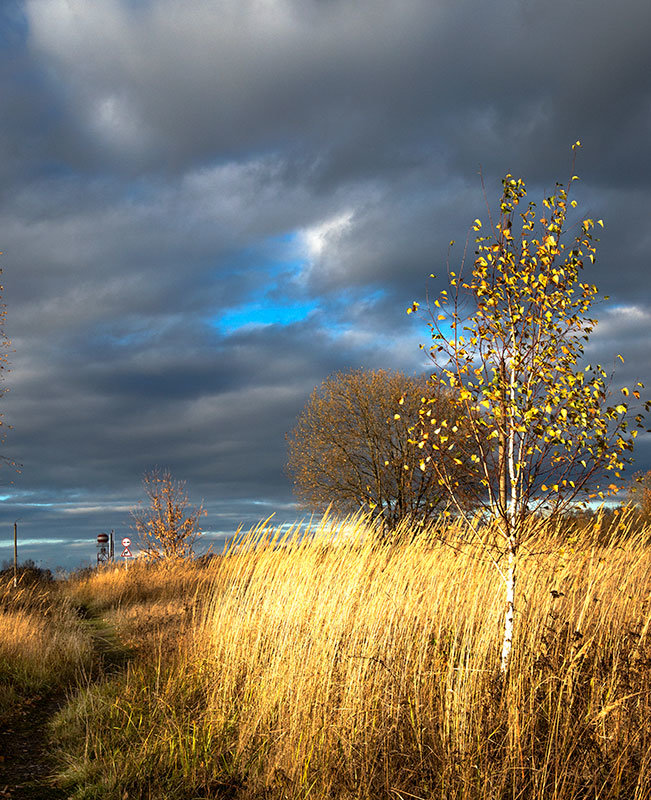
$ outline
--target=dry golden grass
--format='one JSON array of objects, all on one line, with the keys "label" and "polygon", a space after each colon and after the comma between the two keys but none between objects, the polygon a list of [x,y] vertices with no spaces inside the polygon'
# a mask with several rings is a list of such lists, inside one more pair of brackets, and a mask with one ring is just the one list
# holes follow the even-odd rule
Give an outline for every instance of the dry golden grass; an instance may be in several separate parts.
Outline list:
[{"label": "dry golden grass", "polygon": [[206,570],[197,562],[173,559],[175,560],[157,562],[135,561],[126,568],[121,565],[112,565],[94,570],[87,570],[71,576],[67,583],[66,592],[73,602],[96,611],[132,606],[136,604],[148,604],[192,597],[206,578]]},{"label": "dry golden grass", "polygon": [[56,615],[49,618],[43,618],[32,613],[23,611],[7,612],[0,612],[0,668],[5,679],[8,675],[17,683],[33,687],[47,686],[52,683],[58,684],[63,676],[68,676],[88,659],[91,649],[88,641],[74,625],[71,630],[70,618]]},{"label": "dry golden grass", "polygon": [[[89,663],[92,649],[91,642],[68,598],[61,595],[57,586],[38,583],[31,585],[19,585],[14,588],[12,579],[7,579],[0,588],[0,687],[0,710],[8,711],[10,703],[16,700],[15,691],[38,691],[63,685],[81,668]],[[6,703],[1,702],[2,697],[9,699]]]},{"label": "dry golden grass", "polygon": [[214,603],[201,634],[202,651],[212,668],[215,683],[208,700],[209,716],[219,725],[237,719],[234,753],[259,789],[287,784],[297,792],[313,784],[321,796],[410,796],[502,797],[524,791],[528,797],[569,797],[622,780],[633,781],[638,757],[651,757],[651,732],[646,731],[650,699],[648,678],[651,565],[649,547],[623,535],[608,547],[591,546],[572,553],[548,536],[538,542],[543,554],[529,559],[519,585],[521,600],[515,656],[508,684],[502,687],[497,673],[504,591],[494,570],[470,543],[429,543],[425,537],[406,546],[382,547],[362,527],[340,544],[327,544],[327,533],[278,545],[262,541],[224,559],[216,586]]},{"label": "dry golden grass", "polygon": [[67,786],[102,785],[105,797],[118,797],[126,788],[134,797],[147,786],[147,797],[332,798],[443,798],[463,800],[615,800],[651,799],[651,641],[651,549],[648,532],[614,531],[608,536],[597,529],[573,546],[549,526],[528,559],[520,579],[514,661],[506,682],[499,673],[503,589],[495,572],[473,545],[449,529],[445,543],[420,536],[408,544],[380,545],[359,520],[335,535],[325,528],[306,538],[291,533],[283,539],[263,525],[212,564],[212,600],[197,619],[158,629],[159,645],[115,685],[89,690],[60,720],[68,741]]}]

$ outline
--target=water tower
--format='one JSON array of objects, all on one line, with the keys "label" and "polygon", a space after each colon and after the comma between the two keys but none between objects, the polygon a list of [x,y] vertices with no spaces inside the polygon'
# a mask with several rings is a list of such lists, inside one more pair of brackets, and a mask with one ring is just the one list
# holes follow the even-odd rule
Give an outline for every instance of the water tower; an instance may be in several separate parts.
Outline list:
[{"label": "water tower", "polygon": [[105,533],[100,533],[97,537],[97,565],[109,563],[110,558],[109,539],[109,535]]}]

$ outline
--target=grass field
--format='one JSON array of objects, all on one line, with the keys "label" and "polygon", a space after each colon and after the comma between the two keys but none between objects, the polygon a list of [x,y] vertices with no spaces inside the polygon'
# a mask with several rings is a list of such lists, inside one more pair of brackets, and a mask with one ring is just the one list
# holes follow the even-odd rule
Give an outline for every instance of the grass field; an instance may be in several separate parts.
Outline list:
[{"label": "grass field", "polygon": [[64,685],[90,663],[91,645],[65,589],[53,581],[21,580],[14,589],[13,577],[4,577],[0,583],[0,715],[10,711],[18,696],[51,690]]},{"label": "grass field", "polygon": [[[400,798],[580,800],[648,800],[651,796],[651,531],[614,524],[608,531],[597,522],[573,538],[562,526],[545,530],[522,568],[514,656],[506,681],[499,670],[504,588],[475,545],[451,527],[438,539],[422,535],[407,543],[381,544],[359,520],[336,533],[327,527],[306,538],[262,525],[211,562],[110,569],[71,577],[50,599],[49,633],[33,632],[37,639],[59,630],[61,660],[78,673],[76,687],[48,728],[56,749],[56,783],[67,797],[80,798]],[[30,661],[29,635],[3,655],[3,677],[47,681],[48,660]],[[128,656],[113,669],[92,670],[93,620]],[[19,626],[19,608],[0,622]],[[76,608],[76,625],[59,623]]]}]

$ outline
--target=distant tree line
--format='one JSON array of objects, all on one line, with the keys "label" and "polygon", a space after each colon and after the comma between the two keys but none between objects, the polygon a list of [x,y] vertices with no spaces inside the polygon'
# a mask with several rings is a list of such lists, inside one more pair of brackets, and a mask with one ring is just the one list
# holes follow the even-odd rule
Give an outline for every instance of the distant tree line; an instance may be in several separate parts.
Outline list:
[{"label": "distant tree line", "polygon": [[[52,583],[55,579],[53,573],[49,568],[40,567],[31,559],[27,559],[17,565],[17,574],[18,582],[23,586],[44,583]],[[0,581],[9,578],[13,580],[14,572],[13,562],[4,559],[0,568]]]}]

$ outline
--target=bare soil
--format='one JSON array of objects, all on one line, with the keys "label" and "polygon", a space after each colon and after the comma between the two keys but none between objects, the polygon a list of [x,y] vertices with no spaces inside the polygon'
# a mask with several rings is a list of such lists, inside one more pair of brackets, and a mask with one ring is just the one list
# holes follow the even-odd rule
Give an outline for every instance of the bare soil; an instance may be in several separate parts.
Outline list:
[{"label": "bare soil", "polygon": [[57,800],[66,796],[55,787],[51,779],[53,766],[49,757],[48,734],[48,723],[66,701],[66,694],[62,691],[57,693],[27,699],[16,709],[0,732],[0,798],[10,798],[14,800]]}]

